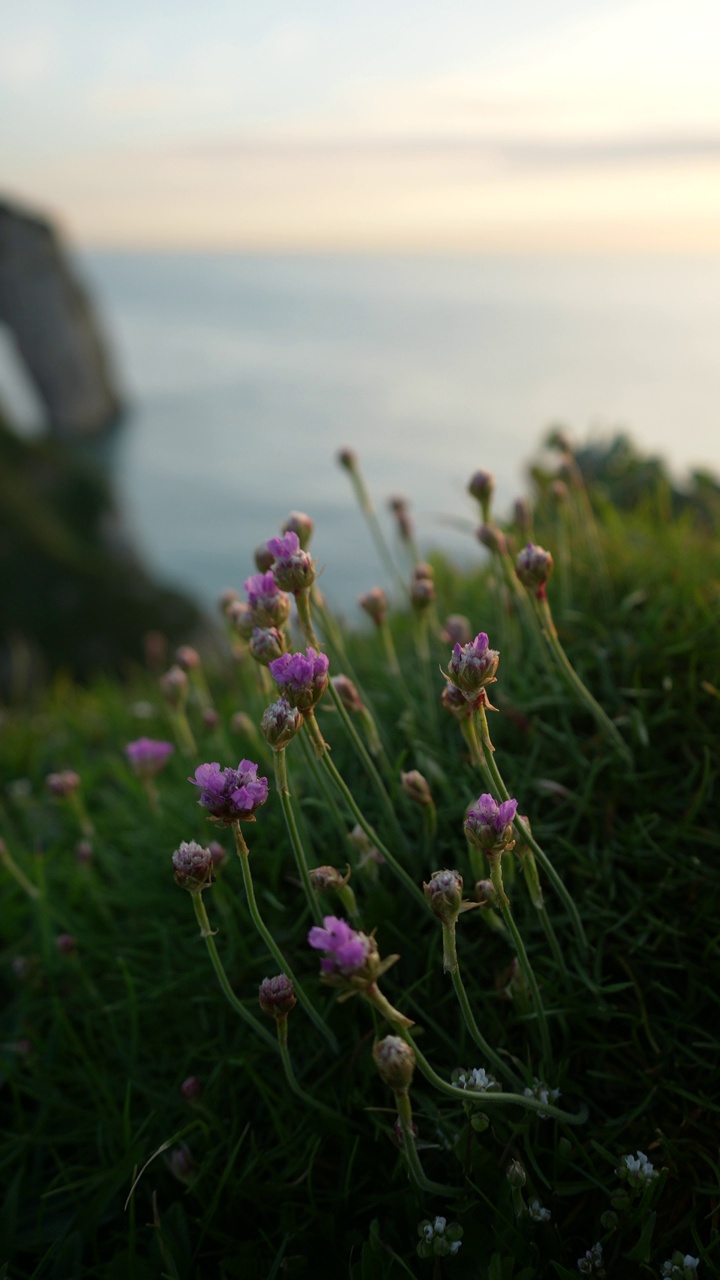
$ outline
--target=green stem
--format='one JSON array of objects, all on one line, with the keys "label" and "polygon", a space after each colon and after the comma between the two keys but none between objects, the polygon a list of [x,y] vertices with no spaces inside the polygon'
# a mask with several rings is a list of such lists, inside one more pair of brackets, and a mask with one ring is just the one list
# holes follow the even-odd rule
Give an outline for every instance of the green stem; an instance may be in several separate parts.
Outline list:
[{"label": "green stem", "polygon": [[305,722],[319,758],[337,789],[343,797],[355,819],[368,837],[381,854],[395,875],[423,908],[427,909],[424,895],[415,882],[382,842],[373,828],[365,818],[355,801],[352,793],[333,763],[325,745],[314,715],[305,713]]},{"label": "green stem", "polygon": [[240,860],[247,899],[252,920],[261,938],[281,969],[292,982],[298,999],[313,1023],[323,1036],[333,1052],[337,1052],[338,1048],[336,1038],[314,1006],[288,964],[263,920],[257,905],[249,862],[249,852],[240,827],[240,823],[236,820],[232,824],[237,852]]},{"label": "green stem", "polygon": [[388,669],[391,675],[396,678],[401,678],[401,670],[399,665],[390,627],[386,620],[378,624],[378,629],[381,635]]},{"label": "green stem", "polygon": [[197,747],[184,708],[173,708],[171,712],[171,719],[180,751],[188,758],[195,758],[197,754]]},{"label": "green stem", "polygon": [[604,710],[589,691],[572,666],[559,639],[546,595],[539,597],[534,593],[535,604],[543,636],[569,689],[574,693],[594,718],[599,727],[608,734],[615,748],[629,766],[633,766],[633,755],[618,730]]},{"label": "green stem", "polygon": [[15,861],[4,843],[4,841],[0,840],[0,859],[8,871],[27,895],[31,898],[37,900],[39,896],[39,890],[30,880],[20,868]]},{"label": "green stem", "polygon": [[407,1164],[410,1177],[419,1189],[428,1193],[447,1196],[456,1195],[462,1189],[436,1183],[426,1177],[416,1147],[412,1116],[412,1108],[407,1090],[394,1090],[398,1115],[403,1137],[403,1152]]},{"label": "green stem", "polygon": [[356,465],[348,469],[351,480],[359,505],[367,523],[379,554],[388,571],[398,582],[403,592],[407,595],[407,588],[397,567],[389,547],[386,541],[364,482],[363,478]]},{"label": "green stem", "polygon": [[213,934],[200,892],[191,894],[196,917],[212,963],[221,988],[229,1003],[235,1011],[270,1048],[276,1049],[276,1043],[266,1029],[243,1005],[233,991],[216,947]]},{"label": "green stem", "polygon": [[337,1121],[340,1117],[337,1112],[317,1100],[305,1091],[299,1083],[295,1075],[287,1044],[288,1032],[287,1021],[287,1015],[277,1018],[277,1034],[279,1047],[286,1079],[293,1093],[308,1105]]},{"label": "green stem", "polygon": [[530,990],[540,1035],[543,1062],[547,1067],[552,1061],[552,1055],[549,1031],[542,999],[535,975],[526,952],[523,940],[515,922],[503,884],[501,854],[488,854],[492,882],[496,891],[500,908],[507,928],[513,940],[520,964]]},{"label": "green stem", "polygon": [[307,734],[299,733],[297,737],[307,763],[330,811],[333,816],[339,837],[344,847],[348,841],[346,819],[341,812],[333,791],[329,784],[326,776],[320,768],[314,748],[310,744]]},{"label": "green stem", "polygon": [[438,727],[437,710],[430,665],[430,655],[428,625],[428,619],[426,615],[418,615],[416,619],[416,646],[421,666],[429,727],[436,733]]},{"label": "green stem", "polygon": [[276,785],[280,798],[287,830],[289,835],[297,868],[312,917],[317,924],[321,922],[321,913],[316,894],[310,879],[306,856],[296,820],[288,784],[285,749],[274,751],[274,761]]},{"label": "green stem", "polygon": [[515,1074],[484,1038],[477,1025],[460,973],[459,966],[451,972],[453,984],[463,1015],[465,1023],[470,1034],[475,1043],[485,1056],[487,1060],[503,1078],[510,1081],[513,1085],[517,1086],[518,1080]]}]

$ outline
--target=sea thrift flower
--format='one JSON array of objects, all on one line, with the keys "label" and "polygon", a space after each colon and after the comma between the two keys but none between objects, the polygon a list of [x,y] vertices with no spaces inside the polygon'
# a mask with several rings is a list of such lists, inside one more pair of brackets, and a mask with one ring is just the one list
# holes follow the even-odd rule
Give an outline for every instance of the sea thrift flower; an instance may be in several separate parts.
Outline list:
[{"label": "sea thrift flower", "polygon": [[348,976],[357,973],[364,968],[372,950],[371,941],[367,936],[352,929],[344,920],[331,916],[326,916],[323,920],[323,927],[315,926],[308,932],[308,943],[313,948],[327,953],[321,961],[321,972],[326,975]]},{"label": "sea thrift flower", "polygon": [[465,719],[470,716],[474,708],[477,704],[477,700],[471,702],[465,697],[464,693],[451,682],[447,681],[440,698],[441,705],[454,716],[458,719]]},{"label": "sea thrift flower", "polygon": [[214,861],[210,850],[194,841],[181,843],[172,856],[172,862],[175,876],[175,880],[179,887],[187,889],[191,893],[201,892],[213,883],[213,873]]},{"label": "sea thrift flower", "polygon": [[237,820],[253,822],[256,809],[268,799],[268,781],[266,777],[257,778],[258,765],[243,758],[236,769],[229,767],[222,769],[217,762],[202,764],[196,769],[194,777],[187,780],[202,790],[198,804],[209,810],[212,820],[228,824]]},{"label": "sea thrift flower", "polygon": [[513,511],[515,524],[523,536],[528,536],[532,527],[532,508],[527,498],[522,497],[515,500]]},{"label": "sea thrift flower", "polygon": [[400,495],[395,495],[389,499],[388,504],[390,509],[395,516],[398,532],[402,541],[409,542],[412,540],[413,530],[412,523],[409,514],[409,509],[407,499]]},{"label": "sea thrift flower", "polygon": [[202,1092],[202,1085],[199,1079],[194,1076],[190,1076],[183,1081],[180,1087],[180,1093],[183,1100],[190,1102],[194,1101],[199,1097]]},{"label": "sea thrift flower", "polygon": [[507,541],[503,532],[498,526],[490,523],[484,523],[477,528],[476,533],[478,541],[492,552],[504,555],[507,550]]},{"label": "sea thrift flower", "polygon": [[662,1280],[694,1280],[697,1275],[700,1259],[689,1255],[684,1255],[678,1250],[673,1253],[672,1258],[664,1262],[660,1274]]},{"label": "sea thrift flower", "polygon": [[338,452],[337,457],[338,464],[349,471],[353,471],[357,467],[358,459],[357,453],[351,449],[347,448]]},{"label": "sea thrift flower", "polygon": [[143,737],[126,745],[124,751],[131,766],[136,775],[143,779],[154,777],[163,768],[174,751],[174,747],[171,743]]},{"label": "sea thrift flower", "polygon": [[516,570],[518,578],[527,588],[536,590],[541,595],[544,591],[545,585],[553,569],[553,558],[550,552],[532,543],[528,544],[519,554],[516,561]]},{"label": "sea thrift flower", "polygon": [[192,670],[199,668],[201,665],[201,659],[199,653],[191,646],[185,645],[177,649],[175,657],[177,664],[183,668],[186,672]]},{"label": "sea thrift flower", "polygon": [[431,910],[443,923],[453,924],[461,910],[463,886],[463,879],[458,871],[445,869],[434,872],[429,882],[423,884],[423,891],[427,902]]},{"label": "sea thrift flower", "polygon": [[452,1256],[457,1254],[461,1246],[461,1240],[463,1233],[463,1228],[456,1222],[447,1223],[447,1219],[443,1216],[438,1215],[432,1222],[427,1219],[418,1224],[418,1233],[421,1238],[417,1246],[418,1255],[422,1258]]},{"label": "sea thrift flower", "polygon": [[469,643],[472,637],[471,625],[469,619],[463,615],[451,614],[446,618],[441,638],[446,643],[454,646],[456,643],[462,646]]},{"label": "sea thrift flower", "polygon": [[274,557],[272,568],[277,585],[283,590],[295,594],[311,586],[315,579],[315,562],[301,547],[298,535],[290,530],[285,535],[268,540],[267,547]]},{"label": "sea thrift flower", "polygon": [[196,1166],[190,1151],[186,1144],[182,1143],[170,1150],[167,1159],[167,1163],[171,1172],[181,1183],[188,1184],[192,1179],[196,1170]]},{"label": "sea thrift flower", "polygon": [[255,626],[249,639],[249,646],[251,654],[261,665],[269,667],[271,663],[282,655],[286,649],[286,641],[283,632],[275,627],[261,627]]},{"label": "sea thrift flower", "polygon": [[247,602],[237,599],[230,603],[226,611],[227,618],[235,629],[242,639],[249,640],[256,626],[255,616],[251,607]]},{"label": "sea thrift flower", "polygon": [[260,725],[261,732],[270,746],[276,751],[283,750],[295,736],[302,726],[303,720],[302,713],[284,698],[280,698],[268,707],[263,714]]},{"label": "sea thrift flower", "polygon": [[278,587],[273,571],[271,569],[264,573],[259,573],[246,579],[243,585],[248,597],[248,603],[253,612],[256,625],[263,627],[281,627],[286,623],[291,611],[290,597]]},{"label": "sea thrift flower", "polygon": [[479,502],[484,506],[490,501],[495,489],[495,482],[493,474],[484,470],[478,470],[473,475],[468,484],[468,492]]},{"label": "sea thrift flower", "polygon": [[481,907],[488,907],[494,905],[497,900],[497,891],[491,879],[479,879],[475,885],[475,899]]},{"label": "sea thrift flower", "polygon": [[371,618],[377,626],[381,626],[387,619],[389,607],[387,597],[382,588],[376,587],[369,592],[359,597],[358,602],[363,609]]},{"label": "sea thrift flower", "polygon": [[638,1150],[635,1156],[629,1154],[622,1157],[620,1165],[616,1171],[619,1177],[633,1187],[642,1187],[654,1180],[659,1176],[653,1165],[644,1153]]},{"label": "sea thrift flower", "polygon": [[59,798],[65,798],[76,792],[81,783],[81,778],[76,772],[69,770],[49,774],[46,779],[46,785],[51,794]]},{"label": "sea thrift flower", "polygon": [[362,869],[370,864],[374,867],[383,864],[385,860],[380,852],[372,843],[364,830],[356,823],[352,831],[348,833],[347,839],[355,848],[359,855],[358,868]]},{"label": "sea thrift flower", "polygon": [[577,1260],[577,1268],[580,1275],[597,1277],[597,1280],[603,1280],[606,1274],[603,1264],[602,1244],[598,1241],[591,1249],[587,1250],[583,1257]]},{"label": "sea thrift flower", "polygon": [[345,674],[339,674],[331,678],[332,685],[339,697],[346,711],[356,714],[363,712],[365,708],[355,684]]},{"label": "sea thrift flower", "polygon": [[297,534],[302,549],[306,550],[312,536],[314,529],[314,522],[311,517],[302,512],[292,511],[282,525],[281,530],[282,533],[293,532]]},{"label": "sea thrift flower", "polygon": [[465,646],[455,645],[448,666],[446,677],[452,683],[470,700],[474,700],[487,685],[495,681],[500,656],[498,651],[490,649],[487,633],[478,633],[473,641]]},{"label": "sea thrift flower", "polygon": [[246,712],[240,711],[233,713],[231,718],[230,725],[233,732],[244,735],[251,738],[257,735],[256,725],[252,719]]},{"label": "sea thrift flower", "polygon": [[283,697],[292,705],[303,711],[309,711],[313,709],[327,688],[329,663],[326,655],[309,646],[305,654],[299,653],[285,654],[269,664],[269,669],[278,686]]},{"label": "sea thrift flower", "polygon": [[564,480],[558,478],[552,481],[549,492],[551,496],[556,503],[560,505],[567,501],[569,493],[568,487]]},{"label": "sea thrift flower", "polygon": [[389,1035],[373,1044],[373,1058],[379,1074],[383,1082],[394,1091],[406,1091],[412,1082],[416,1058],[412,1046],[400,1037],[395,1035]]},{"label": "sea thrift flower", "polygon": [[433,581],[428,578],[421,578],[413,581],[410,590],[410,600],[412,607],[416,613],[422,613],[429,608],[435,598],[435,589]]},{"label": "sea thrift flower", "polygon": [[188,680],[186,672],[179,666],[175,665],[168,670],[160,679],[160,687],[170,707],[179,707],[184,701],[187,694]]},{"label": "sea thrift flower", "polygon": [[285,1018],[295,1005],[297,1001],[293,984],[290,978],[283,973],[272,977],[266,977],[259,986],[259,1001],[262,1011],[278,1020]]},{"label": "sea thrift flower", "polygon": [[238,593],[235,588],[229,587],[222,591],[218,602],[220,610],[223,614],[227,614],[228,607],[238,600]]},{"label": "sea thrift flower", "polygon": [[227,856],[227,850],[217,841],[211,841],[207,846],[211,854],[214,868],[221,867]]},{"label": "sea thrift flower", "polygon": [[434,803],[427,780],[418,770],[412,770],[406,773],[400,772],[400,783],[403,793],[416,804],[422,807],[432,807]]},{"label": "sea thrift flower", "polygon": [[435,571],[433,567],[430,563],[421,561],[416,563],[413,569],[413,581],[428,580],[434,583],[435,575]]},{"label": "sea thrift flower", "polygon": [[518,802],[514,799],[509,799],[498,805],[493,796],[487,793],[480,796],[474,807],[470,809],[464,824],[465,833],[470,843],[490,854],[499,854],[512,847],[512,824],[516,814]]}]

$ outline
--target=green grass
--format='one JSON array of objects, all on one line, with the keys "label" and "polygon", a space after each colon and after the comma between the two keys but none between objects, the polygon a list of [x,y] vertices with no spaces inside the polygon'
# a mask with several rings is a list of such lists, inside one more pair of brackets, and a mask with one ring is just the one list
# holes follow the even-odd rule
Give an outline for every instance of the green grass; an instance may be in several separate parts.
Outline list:
[{"label": "green grass", "polygon": [[[265,706],[250,660],[209,675],[227,748],[190,708],[199,760],[174,756],[158,780],[162,808],[155,814],[122,757],[124,744],[140,735],[169,736],[157,678],[139,670],[125,686],[98,679],[87,689],[60,680],[31,708],[6,707],[0,730],[0,837],[38,895],[30,897],[4,867],[1,1176],[9,1191],[0,1216],[0,1259],[10,1280],[323,1276],[528,1280],[577,1275],[577,1259],[599,1240],[612,1280],[657,1276],[674,1249],[700,1258],[699,1277],[718,1275],[718,997],[720,897],[718,791],[720,553],[716,530],[664,509],[651,495],[629,512],[599,503],[596,544],[583,517],[538,499],[535,538],[557,555],[549,593],[561,639],[579,673],[633,749],[631,770],[549,668],[537,636],[518,612],[494,563],[467,574],[435,559],[439,617],[459,611],[502,652],[490,725],[502,774],[578,904],[591,947],[579,952],[566,912],[544,880],[546,903],[568,967],[564,980],[509,854],[505,861],[506,886],[548,1011],[561,1107],[589,1115],[575,1128],[516,1107],[495,1108],[486,1132],[473,1131],[462,1108],[416,1074],[411,1093],[424,1174],[461,1192],[445,1197],[416,1190],[392,1136],[395,1104],[372,1065],[373,1017],[361,999],[342,1003],[317,980],[317,957],[304,943],[309,920],[275,793],[246,829],[260,910],[341,1045],[334,1057],[298,1005],[290,1016],[289,1046],[299,1083],[336,1116],[305,1107],[287,1086],[280,1061],[224,1003],[186,895],[174,885],[169,856],[181,840],[220,838],[229,855],[205,902],[234,991],[255,1015],[258,982],[278,968],[252,929],[230,833],[212,829],[185,779],[200,760],[254,758],[272,780],[272,760],[265,744],[231,731],[231,716],[242,709],[257,723]],[[397,613],[392,626],[409,697],[388,677],[379,636],[345,632],[350,661],[378,721],[392,769],[390,792],[408,846],[403,850],[336,714],[321,704],[319,724],[358,803],[417,884],[437,868],[457,866],[474,896],[462,821],[468,804],[485,791],[455,719],[428,703],[410,615]],[[417,1043],[446,1081],[455,1067],[482,1066],[442,966],[441,928],[383,867],[374,883],[343,836],[355,822],[332,811],[296,740],[287,751],[290,779],[311,864],[354,865],[353,884],[367,930],[375,929],[380,952],[401,957],[380,984],[391,1002],[417,1022]],[[506,989],[513,950],[477,909],[459,918],[458,945],[464,980],[483,1036],[531,1073],[537,1056],[533,1017]],[[71,809],[47,796],[44,777],[63,767],[76,769],[96,832],[89,865],[76,860],[77,826]],[[461,1251],[440,1262],[417,1257],[418,1224],[439,1214],[464,1226]],[[549,1224],[516,1223],[506,1169],[513,1158],[527,1169],[526,1199],[537,1196],[553,1213]],[[414,768],[426,774],[438,809],[437,835],[430,843],[419,811],[399,791],[399,772]],[[616,1165],[640,1148],[662,1173],[643,1195],[623,1204]],[[430,669],[434,700],[442,689],[449,646],[432,637]],[[184,1142],[193,1166],[186,1182],[174,1175],[167,1154]],[[192,1074],[203,1083],[198,1101],[184,1102],[179,1085]],[[78,941],[75,954],[61,954],[54,939],[67,932]],[[342,914],[336,899],[323,898],[326,913]]]}]

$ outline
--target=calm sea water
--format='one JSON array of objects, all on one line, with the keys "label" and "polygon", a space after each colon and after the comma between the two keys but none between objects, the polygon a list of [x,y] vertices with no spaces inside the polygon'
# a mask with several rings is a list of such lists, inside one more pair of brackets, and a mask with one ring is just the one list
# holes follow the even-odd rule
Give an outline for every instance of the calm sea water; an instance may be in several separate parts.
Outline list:
[{"label": "calm sea water", "polygon": [[357,449],[379,508],[398,491],[409,497],[421,540],[468,559],[481,551],[455,524],[476,519],[464,484],[479,466],[496,472],[500,510],[524,489],[523,472],[550,421],[563,421],[579,439],[623,428],[646,449],[663,454],[679,471],[693,464],[720,468],[720,258],[368,258],[94,253],[83,255],[80,266],[100,305],[133,413],[117,442],[116,479],[132,533],[155,572],[213,604],[223,586],[239,585],[253,568],[251,553],[294,507],[306,511],[318,521],[314,552],[325,569],[323,584],[331,600],[353,616],[355,595],[385,579],[334,455],[344,445]]}]

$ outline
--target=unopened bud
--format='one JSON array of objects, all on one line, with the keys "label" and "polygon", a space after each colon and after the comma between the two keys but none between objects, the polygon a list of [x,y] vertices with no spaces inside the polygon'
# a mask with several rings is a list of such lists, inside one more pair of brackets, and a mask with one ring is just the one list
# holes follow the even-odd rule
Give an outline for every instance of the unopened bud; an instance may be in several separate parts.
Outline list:
[{"label": "unopened bud", "polygon": [[517,498],[514,504],[514,522],[522,537],[529,537],[532,529],[532,509],[530,503],[526,497]]},{"label": "unopened bud", "polygon": [[459,719],[465,719],[470,716],[472,709],[472,705],[466,698],[460,689],[448,680],[441,694],[440,702],[443,708]]},{"label": "unopened bud", "polygon": [[339,674],[331,678],[331,683],[339,697],[346,712],[360,714],[365,708],[355,684],[345,674]]},{"label": "unopened bud", "polygon": [[451,614],[446,618],[441,638],[443,642],[453,646],[457,643],[463,646],[472,640],[472,631],[470,621],[465,615]]},{"label": "unopened bud", "polygon": [[226,614],[229,606],[239,598],[237,589],[230,587],[225,589],[221,592],[218,603],[221,613]]},{"label": "unopened bud", "polygon": [[486,547],[494,553],[504,555],[507,550],[507,542],[505,536],[500,528],[494,524],[484,523],[477,528],[476,535],[479,541]]},{"label": "unopened bud", "polygon": [[495,482],[493,474],[484,470],[479,470],[474,473],[469,482],[467,487],[469,492],[483,507],[490,502],[495,489]]},{"label": "unopened bud", "polygon": [[259,627],[255,626],[250,637],[249,646],[252,656],[262,665],[267,667],[273,661],[282,655],[286,650],[286,641],[284,633],[275,627]]},{"label": "unopened bud", "polygon": [[185,645],[177,649],[175,657],[177,664],[186,671],[199,668],[201,664],[201,659],[199,653],[191,646]]},{"label": "unopened bud", "polygon": [[174,708],[181,706],[187,696],[188,678],[185,672],[180,666],[174,665],[160,679],[160,686],[168,705]]},{"label": "unopened bud", "polygon": [[292,981],[284,974],[280,974],[273,977],[265,978],[259,986],[259,1001],[262,1011],[270,1016],[280,1019],[286,1017],[297,1002]]},{"label": "unopened bud", "polygon": [[506,1170],[506,1178],[511,1187],[516,1188],[523,1188],[526,1184],[527,1179],[525,1168],[519,1160],[515,1159],[509,1165]]},{"label": "unopened bud", "polygon": [[196,1101],[202,1092],[202,1085],[199,1079],[194,1076],[190,1076],[183,1081],[180,1087],[180,1094],[184,1101],[191,1102]]},{"label": "unopened bud", "polygon": [[434,581],[435,577],[435,572],[433,567],[430,563],[421,561],[415,564],[413,571],[413,580],[418,581],[424,579]]},{"label": "unopened bud", "polygon": [[306,550],[314,530],[314,521],[307,515],[301,512],[293,511],[289,515],[285,521],[281,526],[281,532],[284,533],[291,531],[297,534],[302,549]]},{"label": "unopened bud", "polygon": [[532,543],[528,544],[519,554],[516,561],[516,570],[519,580],[528,588],[540,591],[545,585],[553,569],[553,556],[543,548]]},{"label": "unopened bud", "polygon": [[237,599],[229,603],[226,612],[226,616],[238,634],[245,640],[249,640],[256,625],[255,613],[247,602]]},{"label": "unopened bud", "polygon": [[433,581],[427,578],[416,579],[411,585],[410,592],[410,600],[412,607],[416,613],[423,613],[428,609],[435,599],[435,589]]},{"label": "unopened bud", "polygon": [[382,625],[386,621],[388,614],[388,602],[386,594],[380,587],[376,587],[369,592],[359,597],[359,604],[378,626]]},{"label": "unopened bud", "polygon": [[432,912],[444,923],[452,923],[457,919],[462,901],[463,883],[462,875],[456,870],[445,869],[433,873],[429,882],[422,885],[425,898]]},{"label": "unopened bud", "polygon": [[358,461],[358,456],[356,452],[351,449],[347,448],[338,452],[337,456],[337,460],[340,466],[352,473],[357,467]]},{"label": "unopened bud", "polygon": [[491,907],[497,902],[497,891],[491,879],[479,879],[475,885],[475,898],[481,907]]},{"label": "unopened bud", "polygon": [[178,886],[187,890],[191,893],[201,892],[213,883],[213,872],[214,862],[212,854],[209,848],[203,847],[194,841],[181,843],[172,856],[172,861],[176,882]]},{"label": "unopened bud", "polygon": [[65,798],[77,791],[81,783],[81,779],[78,773],[71,770],[66,770],[49,774],[46,779],[46,785],[51,794],[59,798]]},{"label": "unopened bud", "polygon": [[415,1065],[415,1054],[412,1046],[399,1036],[389,1035],[382,1040],[376,1041],[373,1047],[373,1056],[377,1070],[383,1082],[395,1091],[403,1091],[408,1089],[412,1081]]},{"label": "unopened bud", "polygon": [[567,502],[569,493],[568,487],[564,480],[557,478],[550,484],[550,494],[554,501],[559,505]]},{"label": "unopened bud", "polygon": [[55,938],[57,950],[64,955],[71,955],[75,953],[77,949],[77,942],[75,936],[68,933],[62,933]]},{"label": "unopened bud", "polygon": [[434,803],[427,780],[419,771],[413,770],[406,773],[400,772],[400,783],[403,793],[416,804],[422,807],[431,807]]},{"label": "unopened bud", "polygon": [[335,868],[329,865],[309,869],[310,882],[315,890],[329,892],[336,891],[346,886],[350,878],[350,868],[348,867],[345,875]]},{"label": "unopened bud", "polygon": [[258,545],[254,552],[254,558],[257,568],[260,573],[265,573],[272,567],[275,557],[268,547],[267,542]]},{"label": "unopened bud", "polygon": [[413,532],[412,522],[409,513],[409,509],[407,499],[401,495],[395,495],[389,499],[388,503],[389,507],[396,519],[396,523],[399,535],[402,541],[409,542],[412,540]]},{"label": "unopened bud", "polygon": [[266,709],[262,717],[260,727],[262,733],[269,745],[276,751],[283,750],[295,736],[302,726],[303,722],[303,715],[297,708],[292,706],[284,698],[280,698]]}]

